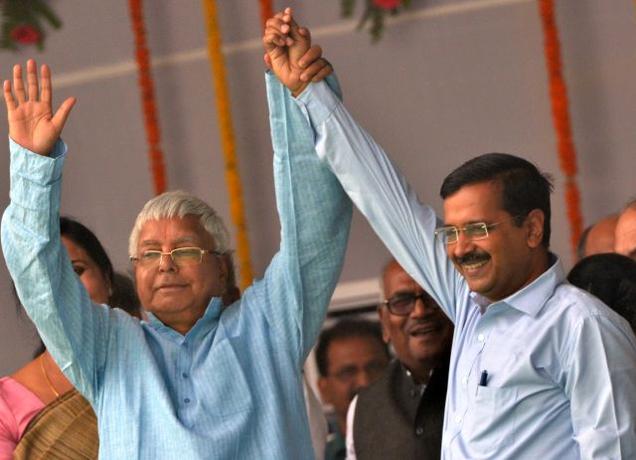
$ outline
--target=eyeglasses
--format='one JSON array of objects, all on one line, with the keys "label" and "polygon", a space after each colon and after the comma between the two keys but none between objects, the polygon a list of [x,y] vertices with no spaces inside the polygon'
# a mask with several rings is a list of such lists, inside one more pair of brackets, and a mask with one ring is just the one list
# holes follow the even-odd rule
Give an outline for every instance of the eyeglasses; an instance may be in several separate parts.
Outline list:
[{"label": "eyeglasses", "polygon": [[175,265],[179,267],[200,264],[204,254],[208,253],[219,256],[223,254],[223,253],[213,250],[207,250],[197,247],[181,247],[168,252],[164,252],[157,250],[149,250],[143,251],[138,257],[130,257],[131,261],[145,267],[150,267],[159,264],[164,255],[170,256]]},{"label": "eyeglasses", "polygon": [[440,227],[435,230],[435,236],[441,239],[445,244],[449,245],[454,244],[458,241],[460,233],[464,233],[465,237],[472,241],[485,239],[489,237],[489,230],[490,230],[503,223],[511,220],[515,220],[521,217],[526,217],[523,215],[517,215],[501,221],[493,223],[479,222],[468,224],[462,227],[452,226],[446,226]]},{"label": "eyeglasses", "polygon": [[[421,300],[426,305],[428,300],[432,301],[432,298],[427,293],[423,292],[419,294],[411,293],[400,293],[384,301],[383,303],[392,314],[399,316],[409,316],[414,309],[417,300]],[[432,303],[436,308],[437,306],[433,301]]]}]

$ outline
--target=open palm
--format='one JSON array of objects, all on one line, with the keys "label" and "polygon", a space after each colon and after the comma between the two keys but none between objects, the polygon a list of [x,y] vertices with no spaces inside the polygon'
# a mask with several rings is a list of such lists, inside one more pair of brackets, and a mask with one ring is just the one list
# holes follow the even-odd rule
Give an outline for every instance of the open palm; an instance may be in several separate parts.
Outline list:
[{"label": "open palm", "polygon": [[22,70],[20,64],[13,67],[13,92],[9,81],[4,82],[4,96],[7,108],[10,137],[20,145],[36,153],[43,155],[48,155],[59,137],[69,114],[75,102],[75,98],[67,98],[53,115],[51,103],[52,96],[50,72],[48,66],[43,65],[41,71],[41,80],[38,86],[37,66],[33,60],[28,60],[27,65],[27,91],[25,89],[22,77]]}]

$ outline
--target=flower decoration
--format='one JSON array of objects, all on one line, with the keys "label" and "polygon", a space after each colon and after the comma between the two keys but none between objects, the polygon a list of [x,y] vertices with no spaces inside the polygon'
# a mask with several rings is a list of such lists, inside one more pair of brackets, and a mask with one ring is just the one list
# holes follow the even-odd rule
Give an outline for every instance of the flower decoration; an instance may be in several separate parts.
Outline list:
[{"label": "flower decoration", "polygon": [[7,49],[16,50],[21,46],[26,46],[35,45],[39,51],[44,48],[44,41],[46,37],[45,26],[46,23],[54,29],[59,29],[62,25],[61,21],[50,7],[45,0],[2,0],[0,3],[2,18],[1,38],[0,47]]},{"label": "flower decoration", "polygon": [[[357,27],[358,30],[368,27],[371,37],[373,43],[377,42],[382,37],[384,29],[385,19],[387,15],[397,15],[403,9],[409,6],[411,0],[362,0],[365,8]],[[342,0],[342,16],[348,18],[353,16],[356,0]]]}]

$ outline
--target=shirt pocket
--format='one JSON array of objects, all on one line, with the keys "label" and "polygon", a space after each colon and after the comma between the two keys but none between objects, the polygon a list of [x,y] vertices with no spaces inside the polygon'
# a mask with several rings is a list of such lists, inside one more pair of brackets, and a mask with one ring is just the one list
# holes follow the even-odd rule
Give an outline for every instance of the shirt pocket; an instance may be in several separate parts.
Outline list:
[{"label": "shirt pocket", "polygon": [[502,447],[514,442],[516,422],[514,412],[518,393],[516,388],[503,388],[483,386],[478,386],[474,399],[466,414],[462,431],[469,445],[475,448],[473,452],[483,458],[495,458]]}]

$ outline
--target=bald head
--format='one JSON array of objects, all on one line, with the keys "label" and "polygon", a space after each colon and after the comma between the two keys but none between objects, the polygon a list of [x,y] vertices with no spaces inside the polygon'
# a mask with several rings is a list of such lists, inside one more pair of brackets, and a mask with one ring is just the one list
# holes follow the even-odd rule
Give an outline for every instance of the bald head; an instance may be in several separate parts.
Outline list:
[{"label": "bald head", "polygon": [[615,233],[614,252],[624,255],[636,260],[636,200],[635,202],[630,203],[620,215],[616,224]]},{"label": "bald head", "polygon": [[583,248],[583,253],[581,258],[596,254],[614,252],[615,236],[615,230],[618,219],[618,214],[613,214],[596,222],[589,230]]}]

